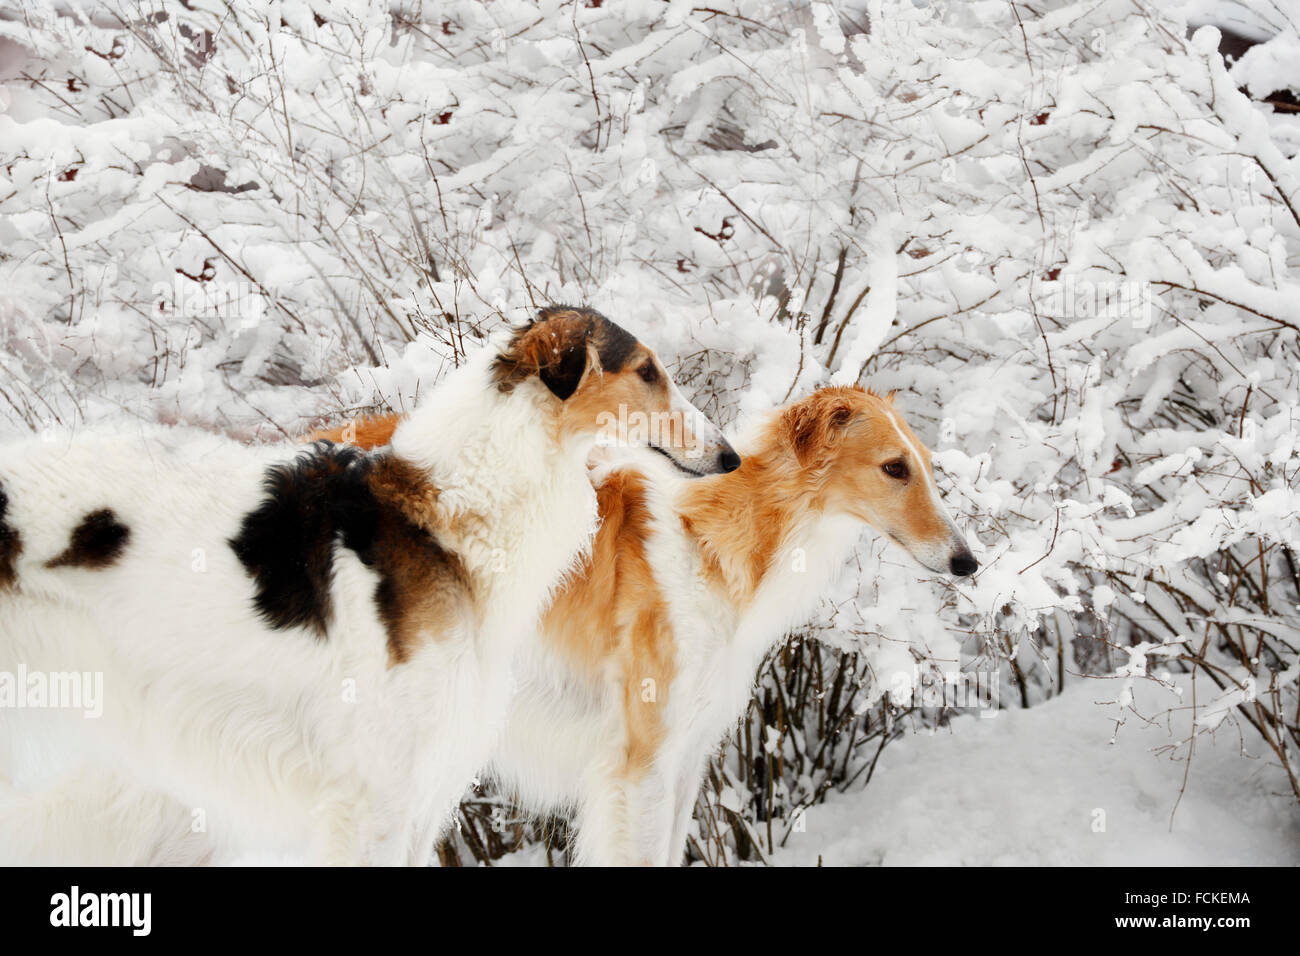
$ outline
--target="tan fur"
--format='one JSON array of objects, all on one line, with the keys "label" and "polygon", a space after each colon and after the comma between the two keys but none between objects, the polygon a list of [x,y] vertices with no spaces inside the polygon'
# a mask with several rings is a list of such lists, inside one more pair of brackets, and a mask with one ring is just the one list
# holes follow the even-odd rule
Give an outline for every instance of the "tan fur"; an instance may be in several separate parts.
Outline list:
[{"label": "tan fur", "polygon": [[635,779],[648,770],[667,730],[661,721],[675,669],[675,650],[664,598],[655,581],[645,548],[651,521],[643,480],[633,472],[615,473],[597,489],[601,525],[591,553],[568,586],[561,591],[542,620],[546,637],[574,667],[597,680],[612,666],[621,677],[626,733],[624,773]]},{"label": "tan fur", "polygon": [[372,555],[381,579],[376,595],[380,616],[387,630],[390,666],[404,662],[423,636],[448,636],[457,622],[478,613],[471,596],[475,593],[468,575],[459,558],[441,548],[436,542],[437,490],[428,483],[418,469],[392,456],[378,457],[367,481],[379,509]]},{"label": "tan fur", "polygon": [[329,440],[339,444],[354,444],[364,449],[368,449],[388,444],[396,427],[403,417],[395,412],[385,415],[360,418],[332,428],[319,429],[308,434],[303,441]]},{"label": "tan fur", "polygon": [[[601,367],[592,348],[593,366],[580,388],[564,405],[561,415],[561,431],[565,434],[589,430],[602,424],[602,416],[618,417],[620,406],[624,408],[645,408],[651,412],[666,414],[670,407],[665,375],[650,351],[643,346],[637,346],[622,371],[612,372]],[[640,379],[636,371],[646,361],[655,362],[659,378],[655,383],[649,385]]]}]

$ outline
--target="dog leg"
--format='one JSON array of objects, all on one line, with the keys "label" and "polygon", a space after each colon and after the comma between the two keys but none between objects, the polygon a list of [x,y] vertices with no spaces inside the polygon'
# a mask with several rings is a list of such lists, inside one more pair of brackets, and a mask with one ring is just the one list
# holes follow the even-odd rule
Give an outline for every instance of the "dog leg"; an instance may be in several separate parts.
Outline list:
[{"label": "dog leg", "polygon": [[575,822],[577,827],[575,861],[581,866],[663,866],[668,858],[668,846],[672,833],[674,803],[668,775],[656,766],[632,782],[618,775],[605,775],[588,783]]},{"label": "dog leg", "polygon": [[612,774],[593,774],[584,782],[583,793],[575,818],[574,861],[578,866],[629,866],[638,864],[633,846],[626,783],[620,776]]},{"label": "dog leg", "polygon": [[670,836],[665,847],[665,866],[681,866],[685,858],[689,829],[705,774],[708,752],[688,758],[683,763],[674,788],[674,805]]},{"label": "dog leg", "polygon": [[434,821],[426,819],[415,824],[411,829],[411,835],[408,842],[406,865],[413,867],[430,867],[433,857],[435,843],[440,829]]},{"label": "dog leg", "polygon": [[310,857],[317,864],[345,867],[380,865],[382,836],[376,813],[371,809],[371,802],[363,797],[339,797],[319,802],[314,808]]},{"label": "dog leg", "polygon": [[72,773],[42,791],[19,791],[5,785],[0,793],[0,865],[148,866],[201,865],[210,862],[215,848],[204,833],[194,831],[191,811],[164,793],[140,786],[110,770],[86,769]]},{"label": "dog leg", "polygon": [[623,795],[617,784],[611,783],[606,791],[600,795],[588,794],[575,817],[576,833],[574,839],[574,862],[580,866],[613,866],[628,865],[628,854],[625,849]]},{"label": "dog leg", "polygon": [[673,776],[670,768],[656,764],[630,790],[628,810],[632,841],[638,864],[663,867],[669,864],[668,847],[672,836],[674,819],[674,795]]}]

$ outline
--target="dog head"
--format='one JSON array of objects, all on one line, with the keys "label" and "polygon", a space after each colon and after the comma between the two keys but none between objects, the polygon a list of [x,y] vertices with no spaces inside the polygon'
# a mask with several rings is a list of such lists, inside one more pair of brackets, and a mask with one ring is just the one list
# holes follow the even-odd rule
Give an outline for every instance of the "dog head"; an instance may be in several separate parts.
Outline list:
[{"label": "dog head", "polygon": [[622,328],[592,309],[559,306],[542,309],[536,320],[516,329],[493,362],[493,378],[499,390],[509,392],[535,376],[560,406],[558,411],[561,433],[572,436],[588,436],[603,444],[645,445],[661,452],[686,474],[697,476],[730,472],[739,466],[741,460],[717,428],[683,397],[654,353]]},{"label": "dog head", "polygon": [[816,485],[825,511],[851,515],[891,538],[928,570],[962,576],[972,574],[979,565],[939,499],[929,452],[894,407],[893,396],[883,397],[857,387],[823,389],[783,410],[779,425],[801,468]]}]

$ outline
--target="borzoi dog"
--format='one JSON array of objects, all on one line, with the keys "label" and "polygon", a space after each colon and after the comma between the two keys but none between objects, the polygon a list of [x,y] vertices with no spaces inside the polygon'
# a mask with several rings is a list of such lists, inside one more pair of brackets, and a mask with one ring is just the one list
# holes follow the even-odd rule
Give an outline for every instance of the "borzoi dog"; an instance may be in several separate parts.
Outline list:
[{"label": "borzoi dog", "polygon": [[[563,575],[590,548],[598,506],[586,464],[601,431],[628,410],[684,423],[657,449],[689,476],[732,471],[740,461],[725,440],[678,393],[654,355],[623,329],[589,309],[554,308],[456,369],[393,434],[390,447],[374,453],[321,441],[297,453],[246,447],[224,438],[183,429],[88,430],[63,443],[31,440],[0,448],[0,672],[50,675],[75,672],[103,675],[102,716],[44,707],[0,708],[0,774],[8,783],[0,830],[21,828],[25,791],[58,784],[59,773],[122,775],[180,801],[219,845],[304,850],[315,862],[384,864],[427,861],[434,839],[499,735],[510,696],[512,659]],[[37,812],[27,818],[51,824],[45,833],[25,833],[39,860],[70,861],[54,818]],[[158,811],[142,800],[135,814]]]},{"label": "borzoi dog", "polygon": [[[965,577],[977,570],[977,562],[943,507],[936,489],[929,452],[888,399],[856,387],[823,389],[774,413],[760,426],[736,472],[687,483],[652,462],[615,465],[594,476],[602,525],[580,575],[567,583],[543,618],[543,639],[524,645],[516,669],[520,683],[493,765],[497,776],[530,810],[576,808],[575,858],[583,864],[679,864],[684,856],[688,828],[710,755],[747,707],[757,668],[768,650],[807,615],[867,525],[897,543],[930,571]],[[377,418],[366,425],[363,439],[382,444],[394,420]]]}]

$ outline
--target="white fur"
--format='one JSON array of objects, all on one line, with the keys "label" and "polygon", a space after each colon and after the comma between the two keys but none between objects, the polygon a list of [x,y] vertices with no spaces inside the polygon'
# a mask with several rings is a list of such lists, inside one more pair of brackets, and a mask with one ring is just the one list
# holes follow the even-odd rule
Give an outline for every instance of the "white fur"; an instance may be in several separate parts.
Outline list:
[{"label": "white fur", "polygon": [[[596,501],[584,467],[595,434],[558,445],[541,409],[549,392],[533,379],[502,396],[488,381],[493,349],[486,350],[448,378],[395,434],[395,451],[427,471],[463,532],[438,540],[464,562],[484,613],[480,621],[467,611],[451,633],[428,635],[406,662],[389,667],[386,633],[374,610],[375,574],[348,549],[335,547],[334,616],[324,641],[303,629],[273,630],[254,611],[254,583],[228,545],[245,514],[259,505],[266,466],[302,452],[253,450],[224,439],[180,429],[90,430],[66,442],[28,441],[0,449],[0,482],[10,498],[8,522],[23,538],[16,590],[0,591],[0,670],[97,671],[104,673],[104,715],[96,720],[62,710],[0,710],[0,863],[26,859],[129,862],[176,861],[200,819],[211,846],[190,858],[253,847],[330,863],[425,863],[435,838],[500,732],[509,695],[511,659],[564,571],[591,541]],[[127,552],[108,569],[46,568],[83,514],[107,506],[131,532]],[[67,827],[88,804],[87,791],[106,803],[96,823]],[[128,811],[122,777],[151,792]],[[122,832],[134,834],[134,853],[125,861],[119,854]],[[164,813],[155,793],[176,801]]]}]

